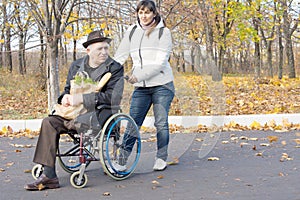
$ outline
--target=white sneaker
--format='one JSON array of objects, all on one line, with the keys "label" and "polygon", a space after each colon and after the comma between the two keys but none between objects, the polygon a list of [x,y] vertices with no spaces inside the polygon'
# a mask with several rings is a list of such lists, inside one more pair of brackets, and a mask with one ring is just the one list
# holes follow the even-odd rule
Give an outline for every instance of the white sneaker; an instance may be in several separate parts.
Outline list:
[{"label": "white sneaker", "polygon": [[160,171],[164,170],[167,166],[167,162],[159,158],[158,157],[155,161],[155,163],[153,167],[153,170],[156,171]]}]

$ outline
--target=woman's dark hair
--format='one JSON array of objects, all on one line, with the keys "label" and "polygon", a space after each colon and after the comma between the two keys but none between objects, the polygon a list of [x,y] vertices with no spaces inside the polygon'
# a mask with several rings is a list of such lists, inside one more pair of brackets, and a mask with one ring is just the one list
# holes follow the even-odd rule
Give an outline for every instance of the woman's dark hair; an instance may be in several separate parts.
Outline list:
[{"label": "woman's dark hair", "polygon": [[[161,17],[158,12],[155,4],[154,1],[150,0],[142,0],[142,2],[141,0],[137,6],[136,11],[137,14],[139,11],[140,10],[142,10],[146,8],[147,8],[152,12],[155,14],[154,20],[155,20],[154,24],[152,25],[150,29],[147,33],[147,35],[149,35],[161,20]],[[140,21],[138,16],[137,15],[137,20],[140,25]]]}]

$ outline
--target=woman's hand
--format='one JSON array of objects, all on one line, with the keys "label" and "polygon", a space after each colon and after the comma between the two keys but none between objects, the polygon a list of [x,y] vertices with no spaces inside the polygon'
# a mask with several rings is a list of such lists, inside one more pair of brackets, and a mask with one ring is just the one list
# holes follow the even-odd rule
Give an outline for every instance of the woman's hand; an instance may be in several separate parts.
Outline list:
[{"label": "woman's hand", "polygon": [[139,82],[138,81],[138,79],[133,75],[132,75],[128,78],[128,82],[132,84]]}]

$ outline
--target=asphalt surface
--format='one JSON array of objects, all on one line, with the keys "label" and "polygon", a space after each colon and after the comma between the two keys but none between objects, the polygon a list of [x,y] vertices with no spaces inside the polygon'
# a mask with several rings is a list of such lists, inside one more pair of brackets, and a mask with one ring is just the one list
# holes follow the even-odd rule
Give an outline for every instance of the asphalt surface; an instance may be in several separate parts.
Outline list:
[{"label": "asphalt surface", "polygon": [[[220,199],[241,200],[261,200],[300,200],[300,148],[295,139],[300,139],[300,131],[293,131],[280,133],[271,131],[266,132],[258,131],[244,131],[242,132],[234,132],[187,134],[176,134],[171,137],[170,159],[179,156],[179,162],[174,165],[169,165],[165,171],[159,172],[153,172],[151,168],[154,162],[154,152],[144,152],[149,158],[140,160],[141,164],[133,175],[122,181],[116,181],[103,174],[100,163],[94,161],[87,169],[88,182],[85,188],[79,189],[73,188],[69,181],[70,174],[62,170],[58,164],[57,169],[60,180],[61,188],[52,190],[34,191],[27,191],[23,189],[24,185],[34,181],[29,171],[34,165],[32,159],[37,138],[32,139],[26,138],[16,138],[12,139],[4,137],[0,138],[0,162],[0,180],[1,184],[0,191],[0,200],[62,199],[66,200],[73,199],[89,199],[93,200],[103,199],[118,200],[137,199],[183,200],[195,199],[216,200]],[[34,145],[30,148],[24,148],[29,145]],[[208,159],[220,159],[213,161]]]}]

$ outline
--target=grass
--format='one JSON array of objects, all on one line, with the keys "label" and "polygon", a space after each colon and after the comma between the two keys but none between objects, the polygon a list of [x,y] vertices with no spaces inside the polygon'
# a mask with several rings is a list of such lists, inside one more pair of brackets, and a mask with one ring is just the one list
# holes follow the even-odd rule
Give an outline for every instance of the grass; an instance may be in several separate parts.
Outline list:
[{"label": "grass", "polygon": [[[293,79],[283,78],[281,81],[276,78],[271,79],[267,78],[256,80],[250,77],[240,76],[224,76],[223,81],[217,82],[213,82],[210,76],[197,75],[192,73],[186,73],[186,74],[174,72],[176,93],[170,109],[170,115],[230,115],[253,114],[295,113],[300,113],[300,78]],[[0,72],[0,120],[15,119],[36,119],[43,118],[48,115],[47,103],[47,91],[41,89],[41,79],[37,76],[29,73],[23,76],[17,74],[13,74],[1,69]],[[123,112],[128,113],[131,93],[133,89],[132,85],[125,83],[125,88],[122,103]],[[64,85],[67,69],[64,69],[60,74],[60,78],[61,82],[60,87],[62,91]],[[151,115],[152,111],[148,114]]]}]

